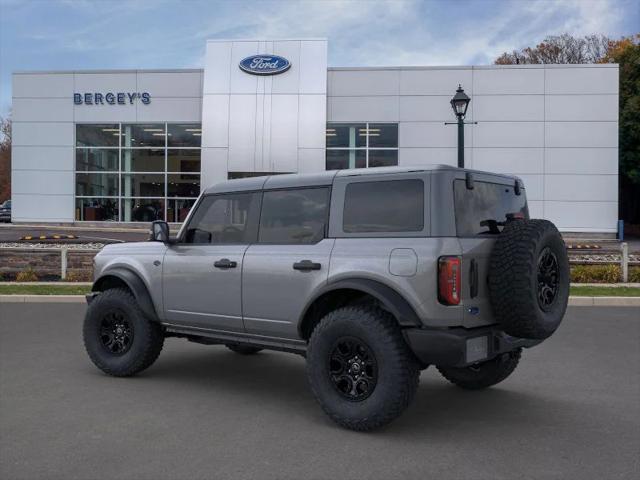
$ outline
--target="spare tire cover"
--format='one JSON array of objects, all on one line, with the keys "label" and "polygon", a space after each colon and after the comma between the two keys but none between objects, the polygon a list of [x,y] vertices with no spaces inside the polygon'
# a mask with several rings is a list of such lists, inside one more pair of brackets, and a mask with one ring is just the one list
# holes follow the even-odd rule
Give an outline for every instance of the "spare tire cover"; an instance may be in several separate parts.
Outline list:
[{"label": "spare tire cover", "polygon": [[554,224],[546,220],[514,220],[507,223],[497,239],[491,254],[489,277],[489,295],[494,315],[506,333],[516,337],[535,339],[544,339],[550,336],[558,327],[566,311],[569,293],[569,264],[565,246],[561,236]]}]

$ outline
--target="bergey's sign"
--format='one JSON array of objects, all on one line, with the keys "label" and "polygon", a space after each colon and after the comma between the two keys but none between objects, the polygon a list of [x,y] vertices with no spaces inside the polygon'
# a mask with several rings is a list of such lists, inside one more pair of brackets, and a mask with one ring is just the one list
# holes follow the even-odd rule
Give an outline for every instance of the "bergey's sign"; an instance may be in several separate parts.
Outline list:
[{"label": "bergey's sign", "polygon": [[118,92],[116,93],[109,92],[105,93],[74,93],[74,105],[80,105],[84,104],[89,105],[119,105],[134,104],[137,100],[146,105],[150,103],[151,98],[149,92]]},{"label": "bergey's sign", "polygon": [[287,59],[283,57],[275,55],[253,55],[242,60],[239,64],[240,69],[248,73],[256,75],[273,75],[282,73],[288,70],[291,65]]}]

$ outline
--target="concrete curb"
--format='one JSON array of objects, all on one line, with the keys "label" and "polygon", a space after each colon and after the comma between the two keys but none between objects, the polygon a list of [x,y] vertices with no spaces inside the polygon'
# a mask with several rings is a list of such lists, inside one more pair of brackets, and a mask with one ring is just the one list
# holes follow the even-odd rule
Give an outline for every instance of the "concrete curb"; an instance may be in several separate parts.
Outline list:
[{"label": "concrete curb", "polygon": [[[85,295],[0,295],[0,303],[85,303]],[[569,299],[569,306],[635,306],[640,307],[640,297],[591,297],[571,296]]]}]

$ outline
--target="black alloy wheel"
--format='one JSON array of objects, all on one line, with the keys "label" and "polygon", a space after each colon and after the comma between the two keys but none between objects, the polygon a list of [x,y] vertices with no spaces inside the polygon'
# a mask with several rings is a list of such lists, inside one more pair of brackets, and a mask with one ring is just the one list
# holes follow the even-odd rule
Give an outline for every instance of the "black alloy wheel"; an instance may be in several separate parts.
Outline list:
[{"label": "black alloy wheel", "polygon": [[355,337],[341,337],[335,343],[329,357],[329,372],[333,386],[346,400],[358,402],[368,398],[374,390],[378,380],[378,369],[376,359],[369,347],[361,340]]},{"label": "black alloy wheel", "polygon": [[111,354],[117,356],[124,355],[130,348],[132,344],[134,335],[133,326],[122,311],[117,310],[113,310],[105,313],[101,321],[99,334],[102,346]]},{"label": "black alloy wheel", "polygon": [[558,259],[548,246],[541,251],[538,261],[538,269],[537,273],[538,285],[538,302],[541,309],[548,310],[555,300],[557,295],[559,280],[559,268]]}]

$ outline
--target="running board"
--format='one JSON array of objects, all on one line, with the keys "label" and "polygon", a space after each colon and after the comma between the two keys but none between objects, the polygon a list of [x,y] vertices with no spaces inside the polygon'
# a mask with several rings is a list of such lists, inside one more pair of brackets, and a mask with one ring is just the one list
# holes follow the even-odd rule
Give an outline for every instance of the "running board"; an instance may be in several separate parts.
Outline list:
[{"label": "running board", "polygon": [[299,340],[294,340],[248,334],[239,332],[231,332],[166,323],[161,323],[165,328],[168,337],[177,337],[186,338],[193,342],[205,344],[238,344],[254,346],[266,349],[281,351],[299,354],[305,356],[307,348],[306,342]]}]

